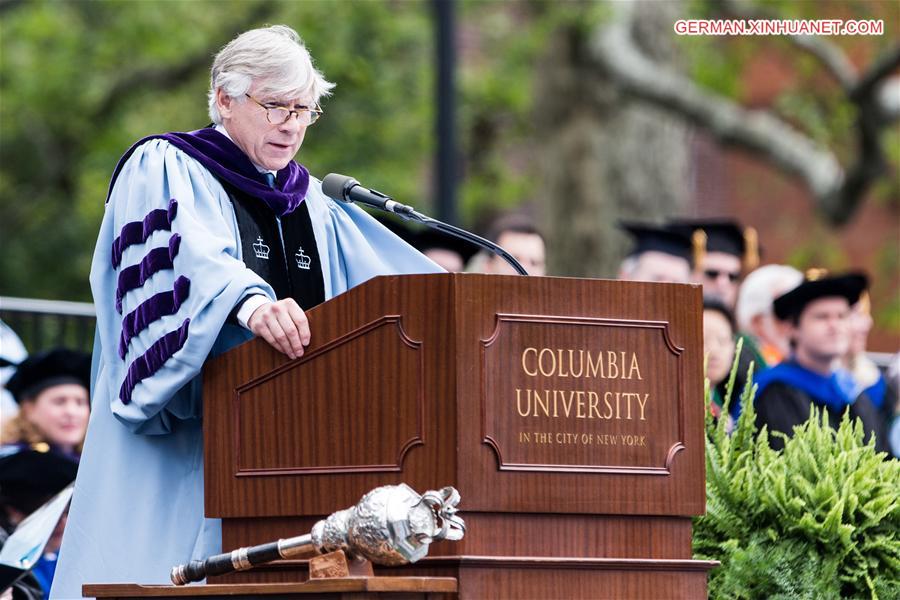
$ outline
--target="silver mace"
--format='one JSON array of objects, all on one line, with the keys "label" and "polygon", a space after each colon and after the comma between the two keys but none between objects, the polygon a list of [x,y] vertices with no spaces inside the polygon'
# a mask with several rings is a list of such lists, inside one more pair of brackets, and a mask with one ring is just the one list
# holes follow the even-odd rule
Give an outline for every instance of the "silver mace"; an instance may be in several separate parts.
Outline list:
[{"label": "silver mace", "polygon": [[308,534],[256,546],[246,547],[174,567],[171,572],[171,580],[176,586],[199,581],[211,576],[249,569],[275,560],[305,557],[341,550],[353,557],[365,558],[376,564],[393,566],[416,562],[427,554],[429,544],[434,541],[463,539],[466,523],[456,514],[460,496],[455,488],[448,486],[438,491],[430,490],[420,495],[405,484],[378,487],[365,494],[354,507],[339,511],[316,523]]}]

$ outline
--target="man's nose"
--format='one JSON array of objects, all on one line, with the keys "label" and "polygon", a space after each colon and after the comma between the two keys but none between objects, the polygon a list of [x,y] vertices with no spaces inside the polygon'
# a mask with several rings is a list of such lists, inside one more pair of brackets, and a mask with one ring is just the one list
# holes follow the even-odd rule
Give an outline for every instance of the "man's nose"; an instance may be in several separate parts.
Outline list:
[{"label": "man's nose", "polygon": [[278,127],[281,131],[293,133],[301,130],[306,127],[300,123],[300,116],[298,113],[294,113],[284,122]]}]

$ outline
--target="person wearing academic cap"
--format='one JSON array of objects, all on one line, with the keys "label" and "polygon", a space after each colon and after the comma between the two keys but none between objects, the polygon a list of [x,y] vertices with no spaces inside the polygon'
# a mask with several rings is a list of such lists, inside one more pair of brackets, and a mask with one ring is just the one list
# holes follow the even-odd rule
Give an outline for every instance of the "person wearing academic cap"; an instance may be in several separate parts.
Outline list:
[{"label": "person wearing academic cap", "polygon": [[20,408],[16,416],[6,423],[0,435],[2,443],[44,444],[76,460],[80,454],[87,428],[90,411],[89,393],[91,356],[86,353],[63,348],[59,348],[32,355],[17,366],[16,371],[6,384],[6,388],[14,397]]},{"label": "person wearing academic cap", "polygon": [[675,220],[670,223],[671,228],[682,233],[691,240],[694,257],[694,266],[693,277],[694,281],[703,285],[704,295],[719,297],[730,310],[734,310],[742,274],[755,268],[759,263],[757,233],[752,227],[743,228],[733,220]]},{"label": "person wearing academic cap", "polygon": [[619,267],[618,280],[685,283],[690,281],[692,250],[690,239],[681,232],[670,228],[646,223],[628,222],[620,222],[619,227],[632,237],[634,242],[632,248]]},{"label": "person wearing academic cap", "polygon": [[256,335],[292,359],[301,356],[312,334],[304,311],[377,275],[439,272],[443,270],[356,206],[332,200],[323,193],[321,183],[294,159],[309,129],[323,114],[320,103],[333,87],[318,70],[294,29],[278,25],[244,32],[225,46],[214,58],[207,101],[213,125],[191,132],[154,135],[140,140],[125,153],[114,171],[90,274],[97,319],[92,396],[94,405],[52,593],[57,598],[80,597],[82,582],[167,583],[171,566],[221,552],[221,521],[205,518],[200,374],[206,360]]},{"label": "person wearing academic cap", "polygon": [[[76,477],[78,463],[70,456],[52,448],[47,443],[21,444],[0,445],[0,529],[7,534],[12,533],[21,522],[70,484]],[[40,587],[42,598],[48,598],[57,562],[57,555],[66,521],[64,515],[57,524],[54,532],[42,550],[41,557],[30,571]]]},{"label": "person wearing academic cap", "polygon": [[[767,426],[769,431],[778,431],[791,435],[793,427],[808,421],[811,405],[824,409],[833,428],[837,428],[844,413],[849,410],[850,418],[860,418],[867,440],[874,435],[877,449],[884,450],[886,446],[877,411],[865,393],[861,393],[851,374],[839,366],[840,359],[846,354],[850,341],[850,307],[857,302],[867,286],[867,277],[860,273],[821,277],[819,272],[811,272],[803,283],[774,300],[774,311],[778,318],[789,323],[792,352],[791,357],[774,367],[758,374],[754,379],[758,387],[755,401],[758,427]],[[773,448],[780,449],[785,444],[780,437],[769,436]]]}]

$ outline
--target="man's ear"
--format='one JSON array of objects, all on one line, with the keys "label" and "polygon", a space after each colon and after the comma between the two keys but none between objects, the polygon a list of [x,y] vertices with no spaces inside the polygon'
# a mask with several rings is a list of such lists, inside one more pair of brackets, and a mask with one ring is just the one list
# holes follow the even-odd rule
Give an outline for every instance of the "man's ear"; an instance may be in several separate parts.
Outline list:
[{"label": "man's ear", "polygon": [[235,100],[225,93],[222,88],[216,88],[216,105],[220,115],[224,118],[231,118],[233,106]]},{"label": "man's ear", "polygon": [[[765,323],[766,315],[762,313],[754,315],[751,319],[750,324],[751,333],[758,337],[759,337],[759,332],[765,331]],[[780,322],[772,316],[775,328],[782,333],[784,329],[778,329]]]}]

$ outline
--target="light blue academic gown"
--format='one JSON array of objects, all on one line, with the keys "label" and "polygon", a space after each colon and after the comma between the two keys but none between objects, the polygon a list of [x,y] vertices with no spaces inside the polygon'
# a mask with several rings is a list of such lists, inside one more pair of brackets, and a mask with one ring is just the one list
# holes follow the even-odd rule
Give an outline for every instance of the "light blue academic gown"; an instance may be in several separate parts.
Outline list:
[{"label": "light blue academic gown", "polygon": [[[123,166],[107,205],[92,265],[90,280],[98,315],[93,368],[92,413],[52,591],[51,598],[78,598],[83,584],[127,582],[151,584],[168,583],[172,566],[221,552],[220,521],[204,518],[203,453],[199,372],[207,358],[252,337],[246,329],[225,323],[232,309],[248,294],[264,294],[274,300],[273,288],[243,264],[236,218],[229,198],[220,183],[195,160],[162,139],[153,139],[140,146]],[[355,206],[333,201],[322,193],[320,181],[311,179],[306,199],[322,264],[326,299],[381,274],[442,272],[440,268]],[[156,294],[172,293],[175,280],[182,275],[190,280],[189,293],[174,312],[151,322],[128,342],[124,360],[119,353],[124,316]],[[123,268],[141,263],[152,249],[168,247],[175,234],[182,237],[169,267],[158,270],[122,297],[121,313],[115,307],[118,275]],[[134,383],[128,403],[122,400],[121,388],[131,368],[159,340],[183,327],[182,344],[156,371]],[[178,202],[168,229],[158,229],[123,250],[119,268],[113,268],[110,249],[126,223],[140,222],[155,209],[169,209],[172,198]]]}]

